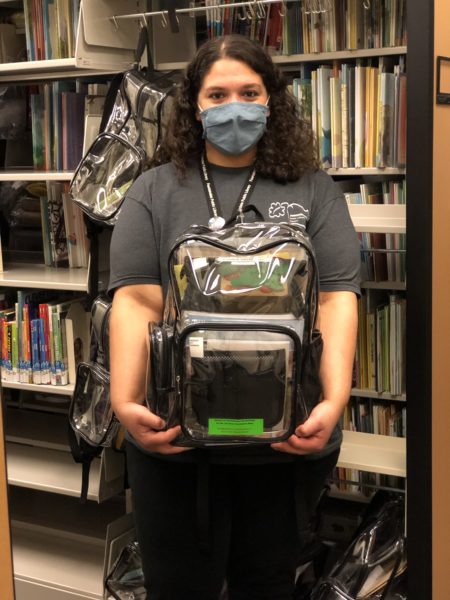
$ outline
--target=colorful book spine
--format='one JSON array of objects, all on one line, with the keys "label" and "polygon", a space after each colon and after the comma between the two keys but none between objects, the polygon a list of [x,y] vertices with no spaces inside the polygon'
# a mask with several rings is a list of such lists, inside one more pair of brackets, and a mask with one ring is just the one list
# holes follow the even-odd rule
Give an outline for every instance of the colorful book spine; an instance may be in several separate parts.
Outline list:
[{"label": "colorful book spine", "polygon": [[44,333],[42,337],[42,343],[43,345],[42,350],[45,355],[45,361],[41,359],[41,365],[42,373],[41,375],[42,383],[51,384],[51,358],[50,335],[49,323],[48,316],[48,312],[49,308],[47,304],[39,304],[39,315],[42,321],[42,326]]},{"label": "colorful book spine", "polygon": [[39,346],[39,319],[33,319],[31,322],[31,347],[32,369],[32,380],[34,384],[42,384],[41,375],[41,368]]},{"label": "colorful book spine", "polygon": [[58,315],[56,311],[52,311],[51,317],[52,321],[53,346],[54,350],[55,377],[55,385],[62,385],[63,380],[61,359],[62,359],[61,339]]},{"label": "colorful book spine", "polygon": [[23,320],[22,324],[23,328],[23,332],[22,336],[23,342],[23,351],[24,355],[23,360],[23,379],[25,383],[31,383],[32,381],[31,349],[30,330],[29,308],[28,304],[25,304],[23,310]]},{"label": "colorful book spine", "polygon": [[17,322],[12,320],[10,324],[11,326],[11,373],[12,377],[10,381],[19,383],[19,371],[18,348],[18,337]]},{"label": "colorful book spine", "polygon": [[4,339],[6,340],[5,349],[5,381],[13,381],[12,374],[12,326],[11,322],[4,322]]},{"label": "colorful book spine", "polygon": [[41,384],[50,384],[50,374],[49,363],[47,353],[47,347],[45,341],[45,322],[43,318],[38,318],[37,322],[39,334],[38,338],[39,344],[39,357],[41,380]]}]

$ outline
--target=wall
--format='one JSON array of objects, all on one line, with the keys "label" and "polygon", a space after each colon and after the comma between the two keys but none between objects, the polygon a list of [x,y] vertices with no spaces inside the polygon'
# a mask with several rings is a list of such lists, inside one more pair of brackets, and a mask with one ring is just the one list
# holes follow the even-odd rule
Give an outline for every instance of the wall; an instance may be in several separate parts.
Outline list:
[{"label": "wall", "polygon": [[[3,439],[3,421],[2,406],[0,403],[0,598],[3,600],[13,600],[14,596],[13,587],[12,564],[9,521],[8,514],[8,510],[6,474],[5,455]],[[0,401],[2,399],[0,390]]]},{"label": "wall", "polygon": [[[448,600],[450,596],[450,580],[448,569],[450,553],[450,379],[448,375],[450,371],[450,106],[434,104],[433,173],[433,274],[432,339],[432,479],[432,546],[433,600]],[[435,55],[450,56],[450,0],[435,0],[434,35]],[[441,72],[441,89],[450,92],[450,63]]]}]

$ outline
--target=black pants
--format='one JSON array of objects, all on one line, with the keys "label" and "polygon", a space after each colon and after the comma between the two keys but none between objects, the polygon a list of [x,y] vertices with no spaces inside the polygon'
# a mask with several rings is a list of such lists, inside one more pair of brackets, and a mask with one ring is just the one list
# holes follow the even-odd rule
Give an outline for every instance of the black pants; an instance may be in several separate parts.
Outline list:
[{"label": "black pants", "polygon": [[198,475],[199,469],[197,464],[171,462],[146,455],[128,442],[127,447],[128,466],[137,536],[141,550],[147,590],[147,600],[217,600],[226,579],[229,600],[290,600],[293,596],[295,571],[298,564],[299,539],[296,505],[300,491],[302,508],[310,514],[301,521],[305,522],[312,514],[326,478],[337,461],[339,451],[319,460],[301,461],[300,469],[293,463],[254,465],[209,465],[208,487],[209,507],[209,547],[205,548],[199,542],[199,522],[205,517],[197,512],[205,498],[199,498]]}]

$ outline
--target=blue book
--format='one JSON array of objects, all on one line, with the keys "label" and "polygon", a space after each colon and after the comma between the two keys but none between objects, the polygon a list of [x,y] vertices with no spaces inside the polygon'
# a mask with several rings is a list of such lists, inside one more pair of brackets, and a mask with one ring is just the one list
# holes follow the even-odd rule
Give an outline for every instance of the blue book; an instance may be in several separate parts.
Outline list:
[{"label": "blue book", "polygon": [[31,322],[31,347],[32,379],[34,384],[41,384],[41,366],[40,362],[39,341],[39,319],[33,319]]},{"label": "blue book", "polygon": [[45,328],[44,319],[41,318],[37,319],[39,330],[39,358],[41,370],[41,384],[50,384],[50,367],[49,363],[47,359],[47,350],[45,342]]}]

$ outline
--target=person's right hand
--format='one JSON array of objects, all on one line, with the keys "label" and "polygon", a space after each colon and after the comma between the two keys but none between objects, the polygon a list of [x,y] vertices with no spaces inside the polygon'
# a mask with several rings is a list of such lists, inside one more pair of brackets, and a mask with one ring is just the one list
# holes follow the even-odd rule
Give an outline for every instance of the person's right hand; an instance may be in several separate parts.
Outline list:
[{"label": "person's right hand", "polygon": [[134,402],[125,402],[120,404],[116,413],[117,418],[138,444],[143,448],[149,451],[164,454],[176,454],[193,449],[184,447],[175,446],[171,444],[178,436],[181,431],[180,425],[164,431],[162,431],[165,425],[163,420],[149,410],[146,406],[138,404]]}]

